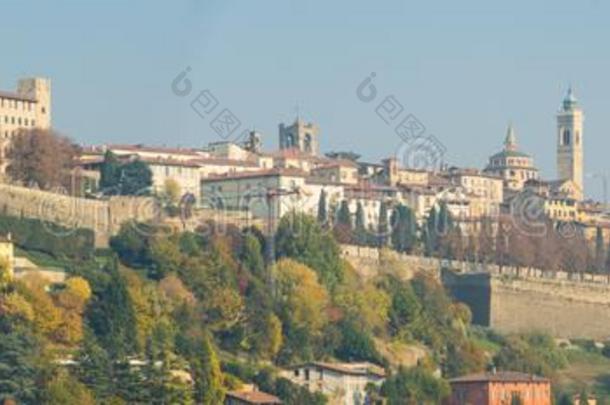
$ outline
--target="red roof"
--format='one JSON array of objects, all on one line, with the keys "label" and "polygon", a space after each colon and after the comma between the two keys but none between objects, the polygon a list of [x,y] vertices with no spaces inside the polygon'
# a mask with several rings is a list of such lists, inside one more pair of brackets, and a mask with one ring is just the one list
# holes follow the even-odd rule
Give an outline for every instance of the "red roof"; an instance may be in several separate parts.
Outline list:
[{"label": "red roof", "polygon": [[526,382],[547,383],[551,381],[549,379],[532,374],[510,371],[500,371],[498,372],[490,372],[473,374],[451,379],[449,383],[459,383],[482,382]]},{"label": "red roof", "polygon": [[240,400],[250,404],[282,404],[282,401],[277,397],[267,393],[259,391],[230,391],[226,393],[227,398],[228,397]]}]

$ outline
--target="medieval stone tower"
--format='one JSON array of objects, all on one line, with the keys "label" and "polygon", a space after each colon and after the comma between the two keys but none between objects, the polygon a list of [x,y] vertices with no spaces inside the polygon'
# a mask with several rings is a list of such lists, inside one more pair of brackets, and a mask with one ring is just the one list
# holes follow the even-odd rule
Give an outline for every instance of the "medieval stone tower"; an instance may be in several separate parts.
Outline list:
[{"label": "medieval stone tower", "polygon": [[572,181],[576,188],[576,194],[580,200],[584,196],[583,174],[583,112],[579,105],[570,87],[557,116],[557,169],[559,179]]},{"label": "medieval stone tower", "polygon": [[319,129],[314,123],[307,123],[298,118],[297,118],[293,124],[289,126],[285,126],[282,122],[279,126],[279,143],[280,149],[295,149],[307,154],[315,156],[319,153],[318,135]]}]

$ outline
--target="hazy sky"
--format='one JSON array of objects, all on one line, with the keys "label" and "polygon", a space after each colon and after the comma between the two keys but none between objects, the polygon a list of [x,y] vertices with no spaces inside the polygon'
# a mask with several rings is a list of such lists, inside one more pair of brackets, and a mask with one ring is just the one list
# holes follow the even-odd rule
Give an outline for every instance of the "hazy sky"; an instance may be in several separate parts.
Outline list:
[{"label": "hazy sky", "polygon": [[[43,75],[53,79],[53,126],[82,143],[139,143],[198,146],[220,139],[209,127],[210,117],[200,118],[189,106],[191,99],[206,88],[218,101],[218,108],[229,108],[246,128],[254,127],[263,133],[265,148],[276,148],[279,121],[293,121],[298,104],[301,116],[320,124],[322,150],[355,150],[371,161],[394,154],[401,140],[374,112],[377,101],[366,104],[356,97],[356,86],[373,71],[380,99],[392,94],[445,145],[447,162],[483,168],[490,154],[499,150],[509,121],[513,121],[522,149],[532,154],[545,177],[555,177],[555,114],[570,82],[585,111],[585,173],[610,172],[610,119],[610,3],[599,0],[545,1],[515,0],[510,2],[468,1],[240,1],[54,1],[0,0],[0,44],[1,48],[0,89],[11,90],[20,76]],[[181,98],[171,92],[171,81],[189,65],[193,94]],[[587,193],[601,197],[600,180],[588,179]]]}]

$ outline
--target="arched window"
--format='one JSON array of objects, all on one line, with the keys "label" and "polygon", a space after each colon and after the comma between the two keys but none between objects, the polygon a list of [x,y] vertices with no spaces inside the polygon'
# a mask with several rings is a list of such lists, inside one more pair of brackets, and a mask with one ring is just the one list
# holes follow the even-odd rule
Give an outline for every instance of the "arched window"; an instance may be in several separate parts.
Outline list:
[{"label": "arched window", "polygon": [[571,142],[571,134],[569,129],[565,129],[563,130],[562,139],[562,145],[564,145],[569,146]]},{"label": "arched window", "polygon": [[307,133],[305,136],[304,149],[307,152],[311,152],[312,150],[312,139],[311,134]]}]

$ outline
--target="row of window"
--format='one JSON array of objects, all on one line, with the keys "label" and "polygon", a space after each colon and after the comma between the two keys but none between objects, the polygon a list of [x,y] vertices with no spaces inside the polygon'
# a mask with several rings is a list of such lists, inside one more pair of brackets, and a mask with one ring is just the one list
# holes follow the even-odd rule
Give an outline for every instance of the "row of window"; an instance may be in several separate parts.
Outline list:
[{"label": "row of window", "polygon": [[[536,176],[535,172],[529,172],[519,171],[519,177],[523,180],[531,179],[535,179],[537,177]],[[513,170],[509,170],[504,174],[507,175],[512,178],[514,178],[517,176],[517,172]]]},{"label": "row of window", "polygon": [[9,124],[22,126],[27,127],[29,126],[34,127],[35,125],[35,120],[26,118],[11,116],[4,116],[3,119],[0,116],[0,123],[4,121],[4,124]]},{"label": "row of window", "polygon": [[20,109],[24,111],[32,111],[33,106],[34,102],[18,100],[10,99],[0,98],[0,107],[5,107],[9,108]]}]

